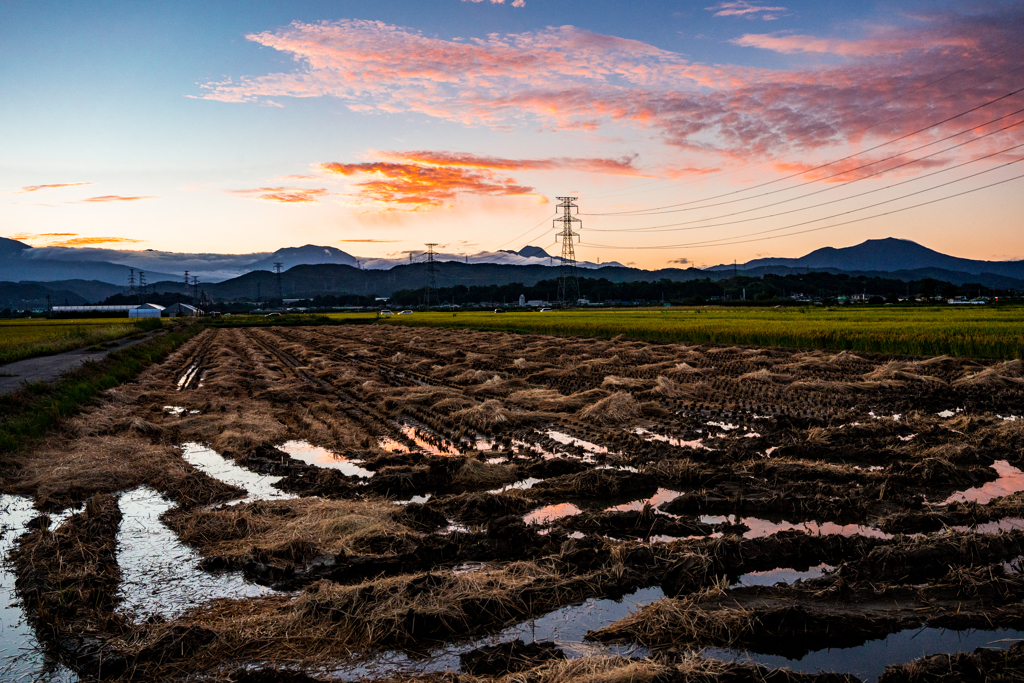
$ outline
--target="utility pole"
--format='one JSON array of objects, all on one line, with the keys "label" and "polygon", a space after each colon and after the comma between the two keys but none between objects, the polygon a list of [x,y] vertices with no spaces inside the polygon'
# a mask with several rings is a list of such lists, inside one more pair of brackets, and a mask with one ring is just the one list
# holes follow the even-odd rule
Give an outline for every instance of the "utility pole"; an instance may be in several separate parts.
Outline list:
[{"label": "utility pole", "polygon": [[281,275],[283,264],[282,262],[274,262],[274,271],[276,275],[277,296],[280,301],[281,299],[281,304],[283,307],[283,290],[282,286]]},{"label": "utility pole", "polygon": [[434,258],[435,254],[433,249],[438,243],[428,243],[424,246],[427,246],[427,290],[426,294],[427,308],[431,307],[431,300],[437,298],[436,289],[435,260]]},{"label": "utility pole", "polygon": [[561,232],[556,235],[556,240],[560,238],[562,242],[562,249],[560,275],[558,285],[558,301],[565,307],[577,305],[580,295],[574,248],[574,241],[579,238],[579,233],[573,231],[574,224],[582,225],[580,219],[573,216],[573,208],[578,214],[578,207],[573,203],[578,197],[555,197],[561,202],[555,209],[562,209],[562,215],[555,218],[553,222],[554,227],[560,228]]}]

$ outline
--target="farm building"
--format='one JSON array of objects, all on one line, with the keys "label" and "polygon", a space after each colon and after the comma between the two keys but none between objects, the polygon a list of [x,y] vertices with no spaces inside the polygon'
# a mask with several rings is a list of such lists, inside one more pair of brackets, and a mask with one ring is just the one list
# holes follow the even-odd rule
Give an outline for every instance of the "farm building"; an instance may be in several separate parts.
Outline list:
[{"label": "farm building", "polygon": [[100,305],[52,306],[50,313],[54,317],[109,317],[148,318],[161,317],[162,306],[147,303],[146,304]]},{"label": "farm building", "polygon": [[191,305],[180,303],[175,303],[165,308],[162,313],[163,317],[194,317],[203,315],[203,312],[199,309]]}]

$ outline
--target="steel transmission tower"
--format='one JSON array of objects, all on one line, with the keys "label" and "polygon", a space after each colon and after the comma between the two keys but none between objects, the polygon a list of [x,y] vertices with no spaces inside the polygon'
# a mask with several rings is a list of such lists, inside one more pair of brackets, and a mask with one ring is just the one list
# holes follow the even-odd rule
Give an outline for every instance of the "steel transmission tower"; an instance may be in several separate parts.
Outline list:
[{"label": "steel transmission tower", "polygon": [[428,309],[431,305],[432,299],[437,299],[436,289],[435,254],[433,249],[438,243],[426,243],[428,249],[427,254],[427,291],[426,302]]},{"label": "steel transmission tower", "polygon": [[279,262],[274,262],[274,271],[276,275],[277,294],[278,298],[283,302],[283,291],[281,278],[281,274],[283,263]]},{"label": "steel transmission tower", "polygon": [[129,287],[128,296],[134,296],[136,292],[135,281],[135,273],[134,268],[130,268],[129,283]]},{"label": "steel transmission tower", "polygon": [[144,299],[146,295],[146,286],[145,275],[144,271],[139,270],[139,304],[144,303]]},{"label": "steel transmission tower", "polygon": [[573,203],[578,197],[556,197],[561,203],[555,208],[561,210],[562,214],[554,219],[553,224],[562,231],[556,235],[556,240],[561,239],[562,247],[560,274],[558,285],[558,301],[564,306],[576,306],[580,297],[580,293],[574,249],[574,241],[579,238],[579,233],[573,231],[574,224],[581,226],[581,221],[572,215],[574,208],[578,213],[578,207]]}]

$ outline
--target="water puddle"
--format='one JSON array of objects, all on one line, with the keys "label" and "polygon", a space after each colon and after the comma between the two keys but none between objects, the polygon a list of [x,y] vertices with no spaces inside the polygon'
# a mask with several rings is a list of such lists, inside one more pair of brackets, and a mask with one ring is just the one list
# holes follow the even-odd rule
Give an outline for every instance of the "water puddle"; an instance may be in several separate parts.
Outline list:
[{"label": "water puddle", "polygon": [[[655,508],[682,495],[680,492],[662,488],[659,488],[654,496],[644,499],[640,499],[607,508],[606,511],[611,512],[620,512],[643,511],[644,505],[648,503]],[[658,514],[664,514],[659,511]]]},{"label": "water puddle", "polygon": [[738,518],[734,515],[703,515],[699,518],[702,523],[714,525],[719,524],[743,524],[749,527],[749,531],[743,533],[745,539],[764,538],[780,531],[797,530],[813,535],[825,535],[862,536],[884,539],[891,539],[892,535],[886,533],[877,528],[854,524],[843,525],[832,522],[805,521],[794,523],[783,520],[774,521],[755,517],[744,517]]},{"label": "water puddle", "polygon": [[512,490],[525,490],[533,487],[534,485],[543,481],[543,479],[535,478],[529,478],[508,484],[498,489],[488,491],[488,493],[500,493]]},{"label": "water puddle", "polygon": [[32,499],[19,496],[0,495],[0,680],[11,681],[45,681],[59,683],[72,683],[78,680],[77,674],[46,653],[26,619],[15,591],[15,573],[8,563],[8,555],[18,538],[26,532],[26,524],[40,513],[32,508]]},{"label": "water puddle", "polygon": [[420,429],[409,424],[405,424],[400,427],[400,431],[410,440],[414,442],[421,450],[439,456],[448,456],[460,454],[457,448],[446,443],[439,445],[432,443],[426,438],[422,434]]},{"label": "water puddle", "polygon": [[1011,531],[1024,530],[1024,519],[1018,518],[1003,518],[1003,519],[982,523],[975,526],[956,526],[952,528],[957,531],[981,533],[996,533],[1004,531]]},{"label": "water puddle", "polygon": [[826,564],[821,564],[807,570],[801,571],[790,568],[780,568],[764,571],[747,573],[739,577],[738,581],[735,585],[739,587],[754,586],[773,586],[779,583],[791,584],[798,580],[803,580],[819,578],[827,571],[831,571],[835,568]]},{"label": "water puddle", "polygon": [[277,490],[273,485],[283,478],[279,476],[264,476],[241,467],[206,446],[192,442],[187,442],[181,445],[183,457],[190,464],[211,477],[246,490],[248,494],[245,498],[234,502],[246,503],[258,500],[279,500],[295,498],[297,496]]},{"label": "water puddle", "polygon": [[300,440],[290,440],[276,447],[290,456],[307,464],[323,468],[337,469],[347,476],[366,478],[373,477],[375,473],[359,466],[362,461],[349,460],[324,448],[313,445],[306,441]]},{"label": "water puddle", "polygon": [[583,642],[586,633],[624,618],[641,606],[654,602],[665,596],[660,586],[639,590],[619,600],[601,599],[589,599],[581,604],[564,607],[537,618],[513,625],[492,636],[468,642],[450,644],[418,654],[407,652],[389,651],[324,673],[349,681],[365,678],[391,678],[417,674],[460,670],[459,655],[480,647],[521,639],[525,642],[553,641],[571,658],[608,655],[645,656],[646,650],[629,645],[606,644]]},{"label": "water puddle", "polygon": [[423,495],[416,495],[407,500],[395,501],[395,505],[407,505],[412,503],[423,504],[430,500],[432,494],[428,493]]},{"label": "water puddle", "polygon": [[545,506],[531,512],[524,516],[524,522],[528,524],[544,524],[559,519],[580,514],[583,512],[579,507],[570,503],[559,503]]},{"label": "water puddle", "polygon": [[579,447],[588,452],[594,454],[609,454],[608,449],[588,441],[583,440],[558,431],[546,431],[548,437],[557,442],[566,445]]},{"label": "water puddle", "polygon": [[388,437],[377,437],[378,445],[382,450],[393,453],[400,453],[404,454],[410,452],[410,448],[404,444]]},{"label": "water puddle", "polygon": [[199,410],[189,409],[179,406],[163,406],[163,410],[169,414],[177,416],[180,416],[184,414],[198,414],[201,412]]},{"label": "water puddle", "polygon": [[267,594],[271,589],[245,581],[238,572],[209,573],[199,567],[200,557],[197,552],[181,543],[176,534],[159,520],[160,515],[176,506],[153,489],[141,487],[120,496],[119,505],[123,516],[118,536],[118,560],[122,573],[122,580],[117,594],[121,601],[118,611],[127,615],[137,623],[155,614],[171,620],[187,610],[217,598],[247,598]]},{"label": "water puddle", "polygon": [[1022,631],[1003,629],[980,631],[954,631],[932,628],[921,628],[901,631],[856,647],[827,649],[810,653],[799,659],[714,648],[703,650],[703,656],[726,661],[750,661],[771,668],[784,667],[801,673],[838,672],[852,674],[861,680],[876,681],[887,665],[907,663],[927,655],[942,653],[970,652],[979,647],[1006,649],[1024,636]]},{"label": "water puddle", "polygon": [[192,364],[180,378],[177,383],[177,391],[181,391],[195,376],[199,368],[198,362]]},{"label": "water puddle", "polygon": [[637,428],[633,431],[647,440],[663,442],[680,448],[701,449],[708,449],[703,443],[703,439],[689,440],[663,435],[641,428]]},{"label": "water puddle", "polygon": [[998,479],[970,489],[952,495],[941,504],[945,505],[958,502],[976,502],[980,504],[985,504],[996,498],[1024,491],[1024,473],[1004,460],[997,460],[990,466],[1000,475]]}]

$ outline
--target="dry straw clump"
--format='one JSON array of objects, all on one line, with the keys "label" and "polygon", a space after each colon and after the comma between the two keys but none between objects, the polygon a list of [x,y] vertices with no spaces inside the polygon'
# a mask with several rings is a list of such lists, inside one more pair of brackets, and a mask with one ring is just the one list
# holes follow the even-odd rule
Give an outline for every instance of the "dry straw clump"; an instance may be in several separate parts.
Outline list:
[{"label": "dry straw clump", "polygon": [[621,424],[639,419],[641,415],[641,405],[629,392],[618,392],[580,410],[578,414],[581,419],[609,425]]}]

